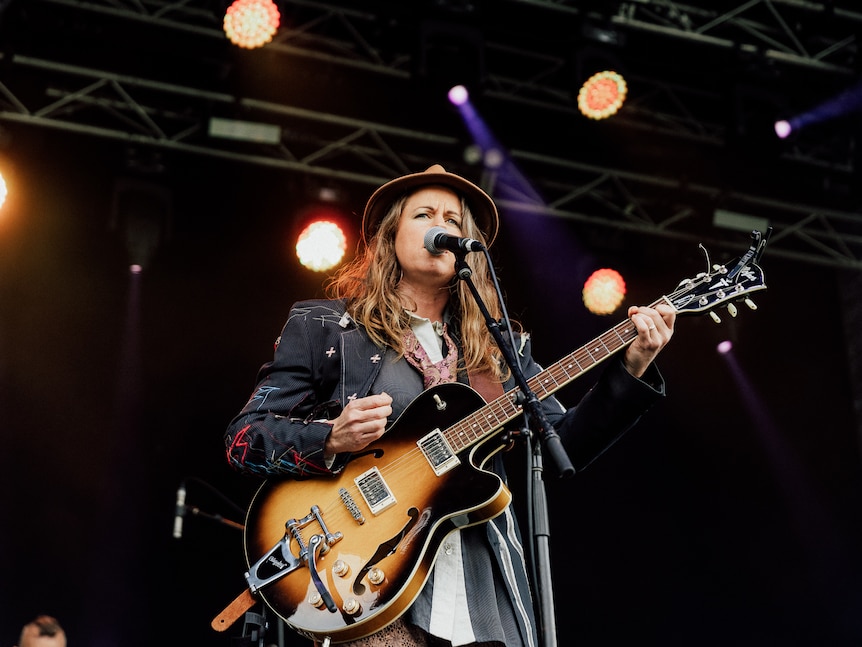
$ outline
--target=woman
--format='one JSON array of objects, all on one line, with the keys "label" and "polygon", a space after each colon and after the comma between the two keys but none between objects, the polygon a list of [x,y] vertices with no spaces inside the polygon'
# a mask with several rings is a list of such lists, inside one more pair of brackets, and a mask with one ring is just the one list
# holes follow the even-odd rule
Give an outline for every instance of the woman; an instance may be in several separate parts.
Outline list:
[{"label": "woman", "polygon": [[[230,424],[225,435],[229,463],[242,472],[269,477],[331,476],[340,473],[356,453],[382,437],[391,424],[424,389],[452,380],[469,384],[489,399],[516,386],[468,287],[455,276],[454,256],[449,252],[431,254],[423,244],[429,228],[440,227],[453,236],[474,239],[489,247],[498,233],[498,212],[490,196],[472,183],[435,165],[423,172],[396,178],[376,190],[367,203],[363,218],[363,252],[329,284],[331,299],[294,303],[271,360],[262,367],[252,397]],[[442,541],[428,579],[405,613],[379,631],[350,645],[537,645],[536,625],[517,523],[509,506],[490,520],[456,529]],[[614,442],[664,391],[664,382],[652,361],[672,337],[675,315],[672,306],[631,307],[628,312],[638,334],[623,354],[610,360],[594,388],[577,406],[567,410],[552,396],[541,403],[548,420],[556,429],[576,468],[583,468]],[[472,282],[496,320],[502,315],[484,255],[471,254]],[[531,356],[528,336],[520,336],[522,370],[528,377],[541,371]],[[483,467],[504,476],[499,452]]]}]

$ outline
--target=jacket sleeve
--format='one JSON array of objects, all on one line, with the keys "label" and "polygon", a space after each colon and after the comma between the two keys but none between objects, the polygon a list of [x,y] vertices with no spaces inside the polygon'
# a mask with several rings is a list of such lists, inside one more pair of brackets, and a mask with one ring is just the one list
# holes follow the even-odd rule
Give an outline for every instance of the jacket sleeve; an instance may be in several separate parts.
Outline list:
[{"label": "jacket sleeve", "polygon": [[325,351],[339,348],[340,328],[337,323],[342,313],[333,307],[311,302],[299,302],[292,307],[285,325],[275,345],[273,359],[262,366],[258,373],[256,386],[242,410],[230,421],[224,436],[228,463],[237,471],[262,476],[284,475],[298,478],[331,474],[339,469],[339,465],[328,465],[324,458],[324,444],[332,426],[324,421],[337,415],[340,403],[329,399],[336,388],[340,353]]},{"label": "jacket sleeve", "polygon": [[[610,357],[595,383],[577,405],[567,408],[553,396],[543,400],[542,405],[548,419],[561,439],[572,463],[576,470],[584,469],[628,431],[653,404],[665,395],[665,382],[657,367],[653,363],[641,379],[633,376],[625,369],[621,356]],[[532,358],[529,343],[525,343],[522,360],[525,374],[529,378],[543,370]]]}]

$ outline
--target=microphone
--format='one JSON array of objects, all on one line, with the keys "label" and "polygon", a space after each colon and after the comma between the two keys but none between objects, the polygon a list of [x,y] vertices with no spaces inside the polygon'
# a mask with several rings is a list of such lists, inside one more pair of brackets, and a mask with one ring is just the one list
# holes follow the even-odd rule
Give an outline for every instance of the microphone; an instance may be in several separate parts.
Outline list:
[{"label": "microphone", "polygon": [[444,251],[461,252],[466,252],[481,251],[485,249],[484,245],[477,240],[449,235],[442,227],[432,227],[426,234],[424,238],[424,246],[428,252],[434,255],[441,255]]},{"label": "microphone", "polygon": [[176,507],[173,531],[173,537],[179,539],[182,535],[182,530],[183,520],[186,509],[185,505],[186,491],[185,484],[181,483],[177,491]]}]

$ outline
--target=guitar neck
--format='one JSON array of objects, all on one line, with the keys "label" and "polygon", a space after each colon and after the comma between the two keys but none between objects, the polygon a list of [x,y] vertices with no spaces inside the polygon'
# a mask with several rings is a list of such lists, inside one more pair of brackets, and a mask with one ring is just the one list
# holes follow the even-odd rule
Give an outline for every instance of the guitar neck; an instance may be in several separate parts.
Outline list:
[{"label": "guitar neck", "polygon": [[[637,335],[636,327],[630,319],[626,319],[588,343],[569,354],[526,381],[528,386],[539,400],[543,400],[633,342]],[[443,432],[451,447],[457,453],[496,432],[504,425],[521,414],[522,408],[517,402],[518,389],[514,389],[502,395],[449,428]],[[663,297],[650,305],[654,307],[662,302],[668,303],[667,297]]]}]

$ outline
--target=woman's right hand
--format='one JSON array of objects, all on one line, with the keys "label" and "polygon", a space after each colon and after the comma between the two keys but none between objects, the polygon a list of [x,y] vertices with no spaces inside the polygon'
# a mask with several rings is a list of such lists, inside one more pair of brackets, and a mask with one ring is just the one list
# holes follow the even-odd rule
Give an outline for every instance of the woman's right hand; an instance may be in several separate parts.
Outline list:
[{"label": "woman's right hand", "polygon": [[350,401],[344,408],[341,413],[332,423],[332,428],[325,445],[325,454],[328,458],[338,453],[359,451],[382,436],[385,431],[387,421],[392,412],[392,397],[385,393],[381,393]]}]

